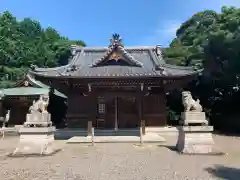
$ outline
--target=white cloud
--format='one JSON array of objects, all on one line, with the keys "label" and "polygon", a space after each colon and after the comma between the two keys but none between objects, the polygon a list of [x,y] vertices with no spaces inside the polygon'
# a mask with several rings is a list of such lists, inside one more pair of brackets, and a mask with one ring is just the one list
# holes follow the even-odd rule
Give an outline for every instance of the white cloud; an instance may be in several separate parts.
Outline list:
[{"label": "white cloud", "polygon": [[[150,32],[147,36],[143,38],[139,44],[142,45],[155,45],[159,44],[163,46],[168,46],[175,37],[176,35],[176,31],[184,21],[176,20],[161,20],[159,23],[152,32]],[[240,0],[202,0],[201,2],[199,1],[191,1],[192,4],[188,6],[192,6],[196,8],[191,8],[187,10],[190,11],[194,9],[196,12],[201,11],[207,9],[212,9],[218,12],[220,12],[222,6],[234,6],[240,8]],[[194,11],[190,13],[194,14]],[[180,18],[183,19],[185,18]]]},{"label": "white cloud", "polygon": [[209,3],[209,0],[202,0],[202,1],[201,5],[198,6],[203,7],[205,8],[203,9],[210,9],[214,10],[218,12],[221,12],[221,8],[224,6],[231,6],[238,7],[239,9],[240,5],[240,0],[211,0]]},{"label": "white cloud", "polygon": [[176,35],[176,30],[180,27],[181,23],[177,21],[170,20],[168,21],[161,21],[154,31],[148,36],[144,38],[140,44],[145,45],[155,45],[159,44],[163,46],[168,46],[175,37]]},{"label": "white cloud", "polygon": [[233,6],[240,7],[240,0],[218,0],[219,5],[222,6]]}]

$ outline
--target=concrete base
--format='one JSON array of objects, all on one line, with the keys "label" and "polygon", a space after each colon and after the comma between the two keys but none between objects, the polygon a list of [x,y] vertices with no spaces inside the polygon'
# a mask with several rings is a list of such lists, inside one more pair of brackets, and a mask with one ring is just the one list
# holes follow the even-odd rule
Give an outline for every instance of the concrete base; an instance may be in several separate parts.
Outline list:
[{"label": "concrete base", "polygon": [[15,150],[12,155],[34,155],[32,154],[41,155],[47,155],[51,154],[55,151],[53,147],[55,127],[51,127],[33,128],[26,128],[24,127],[19,130],[20,135],[20,139],[16,149]]},{"label": "concrete base", "polygon": [[213,150],[214,142],[212,135],[213,127],[211,126],[189,126],[185,127],[183,126],[178,128],[179,130],[178,140],[177,143],[176,147],[179,152],[189,154],[209,154],[214,153],[214,148]]}]

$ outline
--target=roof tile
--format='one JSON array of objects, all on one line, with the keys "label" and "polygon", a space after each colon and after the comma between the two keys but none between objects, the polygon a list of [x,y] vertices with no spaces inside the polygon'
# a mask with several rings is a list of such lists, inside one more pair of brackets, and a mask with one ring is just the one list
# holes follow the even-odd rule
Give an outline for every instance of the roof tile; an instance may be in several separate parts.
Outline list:
[{"label": "roof tile", "polygon": [[[108,48],[104,47],[100,48],[82,47],[78,48],[75,54],[71,60],[68,65],[55,68],[36,68],[31,72],[37,75],[49,76],[53,77],[60,76],[83,77],[107,77],[138,76],[175,76],[185,76],[199,73],[193,69],[195,68],[189,67],[174,66],[165,63],[158,48],[158,55],[156,52],[156,47],[127,47],[125,48],[121,45],[117,45],[115,42],[115,45]],[[138,66],[131,65],[127,66],[114,65],[102,66],[96,66],[99,62],[104,60],[116,47],[127,59],[133,62]]]}]

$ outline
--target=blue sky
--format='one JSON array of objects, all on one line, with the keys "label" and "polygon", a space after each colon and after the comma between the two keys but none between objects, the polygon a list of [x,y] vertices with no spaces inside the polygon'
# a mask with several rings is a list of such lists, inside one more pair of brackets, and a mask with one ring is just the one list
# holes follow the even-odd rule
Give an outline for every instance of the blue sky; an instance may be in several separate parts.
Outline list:
[{"label": "blue sky", "polygon": [[37,20],[45,27],[50,26],[56,29],[60,34],[75,40],[84,40],[88,46],[107,46],[112,33],[119,33],[122,37],[125,45],[130,46],[144,46],[160,44],[164,46],[167,46],[175,36],[175,32],[179,25],[190,17],[195,13],[207,9],[211,9],[219,12],[223,5],[240,7],[240,0],[121,0],[117,1],[111,0],[31,0],[1,0],[0,12],[7,10],[19,19],[27,17]]}]

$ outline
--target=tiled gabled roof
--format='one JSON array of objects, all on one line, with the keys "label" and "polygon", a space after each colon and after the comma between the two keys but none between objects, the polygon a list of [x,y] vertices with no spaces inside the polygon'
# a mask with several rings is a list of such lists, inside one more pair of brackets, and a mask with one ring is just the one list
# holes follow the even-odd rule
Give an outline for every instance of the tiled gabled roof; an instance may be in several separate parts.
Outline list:
[{"label": "tiled gabled roof", "polygon": [[[173,77],[177,77],[193,75],[199,73],[192,67],[187,67],[177,66],[166,64],[162,56],[160,46],[150,47],[151,46],[143,47],[124,47],[121,41],[120,36],[115,35],[115,40],[111,38],[111,43],[109,47],[80,47],[76,48],[75,53],[72,59],[68,65],[54,68],[33,68],[30,72],[36,75],[42,76],[59,77],[79,78],[96,77],[102,78],[107,77],[109,78],[114,77],[138,77],[145,76],[154,77],[167,77],[165,76]],[[99,63],[103,61],[116,49],[133,65],[125,66],[116,65],[112,66],[98,66]]]},{"label": "tiled gabled roof", "polygon": [[[50,89],[50,87],[35,79],[31,74],[27,74],[23,80],[16,83],[13,88],[11,88],[3,89],[2,92],[5,96],[22,95],[20,96],[31,95],[36,95],[45,94],[49,93]],[[56,90],[54,90],[54,94],[61,97],[66,98],[66,96],[60,92]],[[28,84],[27,86],[25,83],[26,81]]]},{"label": "tiled gabled roof", "polygon": [[114,36],[113,34],[113,40],[112,38],[111,43],[107,51],[104,56],[103,56],[99,59],[92,63],[91,67],[96,67],[102,62],[107,60],[107,59],[112,53],[117,52],[121,53],[121,55],[125,57],[125,61],[126,60],[130,63],[128,64],[134,65],[142,68],[143,64],[137,60],[130,54],[125,50],[121,42],[121,40],[120,36],[115,34]]}]

